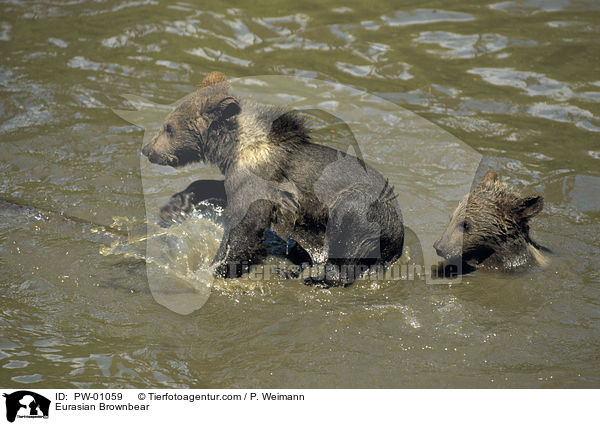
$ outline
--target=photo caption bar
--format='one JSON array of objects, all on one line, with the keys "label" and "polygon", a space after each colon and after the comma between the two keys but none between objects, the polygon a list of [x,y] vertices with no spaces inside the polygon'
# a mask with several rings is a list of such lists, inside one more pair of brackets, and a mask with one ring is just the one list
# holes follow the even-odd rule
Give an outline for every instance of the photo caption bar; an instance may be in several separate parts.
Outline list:
[{"label": "photo caption bar", "polygon": [[[592,410],[600,390],[549,390],[542,392],[531,390],[290,390],[243,389],[237,390],[176,389],[74,390],[39,389],[23,390],[3,390],[2,423],[49,425],[54,424],[80,424],[84,419],[87,425],[111,423],[120,424],[150,420],[154,423],[172,421],[187,423],[192,418],[206,422],[275,423],[280,424],[282,420],[293,423],[305,423],[309,420],[364,423],[393,418],[418,422],[426,417],[428,421],[448,423],[479,424],[483,418],[492,423],[506,423],[506,421],[563,423],[568,420],[577,423],[594,414]],[[433,401],[437,409],[430,409]],[[498,406],[506,406],[501,411]]]}]

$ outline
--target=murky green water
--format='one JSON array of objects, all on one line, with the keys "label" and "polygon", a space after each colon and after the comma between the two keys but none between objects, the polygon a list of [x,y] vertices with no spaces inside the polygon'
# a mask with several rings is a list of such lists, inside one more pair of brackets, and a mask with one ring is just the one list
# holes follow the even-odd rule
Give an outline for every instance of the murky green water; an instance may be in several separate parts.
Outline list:
[{"label": "murky green water", "polygon": [[[385,2],[331,4],[286,2],[259,7],[250,2],[166,5],[151,1],[111,2],[11,2],[0,5],[0,198],[129,231],[131,239],[118,243],[100,227],[26,213],[0,216],[0,387],[133,387],[596,387],[600,386],[600,224],[600,5],[597,1],[533,0],[521,2],[418,2],[398,7]],[[380,95],[436,123],[485,156],[484,162],[498,171],[504,180],[525,192],[542,192],[548,205],[532,226],[538,242],[553,249],[550,268],[512,275],[475,273],[452,287],[409,282],[358,283],[346,289],[316,290],[293,281],[221,281],[202,310],[184,317],[157,305],[148,289],[142,242],[136,242],[145,216],[139,155],[143,132],[110,110],[132,108],[120,95],[130,92],[166,105],[189,93],[205,74],[216,69],[234,77],[270,74],[305,76],[338,82]],[[207,249],[216,249],[219,228],[203,223],[214,234]],[[446,198],[448,213],[456,203]]]}]

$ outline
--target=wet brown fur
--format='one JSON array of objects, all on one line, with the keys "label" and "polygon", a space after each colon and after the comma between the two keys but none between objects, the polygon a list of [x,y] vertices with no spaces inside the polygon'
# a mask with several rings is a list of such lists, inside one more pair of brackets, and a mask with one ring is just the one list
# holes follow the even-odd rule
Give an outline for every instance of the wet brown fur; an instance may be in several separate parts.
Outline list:
[{"label": "wet brown fur", "polygon": [[452,215],[450,223],[442,236],[434,245],[438,254],[448,260],[455,261],[460,258],[468,266],[476,268],[487,268],[505,271],[546,264],[548,259],[541,252],[546,250],[533,241],[530,236],[529,220],[543,209],[544,201],[541,195],[523,196],[497,180],[497,173],[493,170],[488,172],[480,183],[461,202]]},{"label": "wet brown fur", "polygon": [[[378,264],[389,265],[399,257],[402,251],[404,233],[401,214],[394,196],[377,196],[393,192],[382,175],[356,158],[327,180],[327,184],[319,186],[319,193],[315,193],[315,185],[329,166],[351,156],[325,146],[312,143],[305,123],[292,112],[239,100],[229,94],[229,85],[223,73],[210,73],[197,89],[169,114],[157,135],[142,150],[152,163],[176,167],[195,162],[205,162],[217,166],[225,177],[226,205],[225,216],[229,223],[214,261],[217,276],[238,276],[242,272],[227,267],[237,263],[256,264],[260,245],[266,231],[272,227],[282,237],[290,237],[310,253],[314,262],[324,261],[340,270],[347,266],[348,271],[331,272],[331,276],[313,283],[325,286],[350,284],[357,276],[351,274],[351,267]],[[164,210],[169,215],[177,213],[179,204],[186,206],[186,202],[172,202]],[[319,253],[323,250],[328,254],[322,258]],[[324,199],[335,200],[330,206]],[[196,198],[187,192],[186,197]]]}]

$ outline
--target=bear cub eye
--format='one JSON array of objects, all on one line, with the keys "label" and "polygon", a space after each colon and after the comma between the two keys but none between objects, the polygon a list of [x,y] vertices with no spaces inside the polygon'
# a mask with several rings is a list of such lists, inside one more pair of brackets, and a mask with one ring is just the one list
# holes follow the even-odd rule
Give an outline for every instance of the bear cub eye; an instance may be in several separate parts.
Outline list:
[{"label": "bear cub eye", "polygon": [[166,124],[165,128],[165,132],[170,136],[172,136],[174,133],[174,129],[172,125],[170,124]]},{"label": "bear cub eye", "polygon": [[460,223],[459,224],[459,228],[464,232],[468,232],[470,227],[468,222],[465,220],[464,220]]}]

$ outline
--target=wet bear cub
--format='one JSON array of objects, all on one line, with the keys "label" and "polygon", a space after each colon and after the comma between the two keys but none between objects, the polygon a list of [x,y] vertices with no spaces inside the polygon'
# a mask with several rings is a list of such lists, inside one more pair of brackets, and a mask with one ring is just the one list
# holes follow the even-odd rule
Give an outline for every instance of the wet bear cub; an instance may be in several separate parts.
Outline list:
[{"label": "wet bear cub", "polygon": [[460,261],[462,256],[463,272],[469,272],[479,268],[503,271],[520,270],[528,267],[548,264],[543,252],[551,251],[535,243],[529,235],[529,220],[543,210],[544,202],[542,195],[522,196],[497,180],[497,173],[493,170],[488,172],[472,192],[466,195],[452,215],[450,223],[440,239],[434,245],[437,253],[449,262]]},{"label": "wet bear cub", "polygon": [[[225,177],[223,182],[226,226],[223,237],[213,263],[216,277],[238,277],[251,265],[261,260],[260,248],[267,232],[272,230],[282,237],[293,239],[305,252],[309,264],[321,264],[324,271],[320,276],[305,279],[305,283],[323,286],[345,286],[351,284],[365,269],[374,265],[387,267],[401,255],[404,236],[402,218],[392,189],[382,175],[362,161],[331,148],[312,143],[304,122],[291,112],[276,108],[263,107],[248,101],[241,101],[229,93],[231,87],[222,73],[210,73],[198,89],[169,114],[159,132],[141,151],[153,163],[178,167],[190,163],[201,161],[217,166]],[[161,214],[171,215],[188,210],[195,203],[208,197],[223,198],[223,191],[217,182],[214,188],[192,185],[172,198],[170,203],[161,210]]]}]

